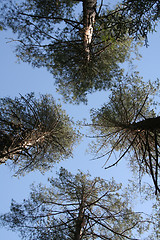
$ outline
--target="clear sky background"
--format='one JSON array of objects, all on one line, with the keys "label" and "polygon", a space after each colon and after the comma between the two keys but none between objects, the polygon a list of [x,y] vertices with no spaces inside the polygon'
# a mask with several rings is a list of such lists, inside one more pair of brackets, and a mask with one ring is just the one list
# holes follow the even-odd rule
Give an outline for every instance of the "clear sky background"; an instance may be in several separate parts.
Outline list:
[{"label": "clear sky background", "polygon": [[[35,172],[28,174],[24,177],[17,178],[13,177],[14,172],[10,171],[8,167],[4,165],[0,165],[0,191],[1,195],[0,200],[0,213],[5,213],[9,211],[10,203],[12,198],[18,202],[20,202],[27,197],[30,190],[30,186],[33,182],[37,183],[41,182],[45,184],[49,176],[54,176],[56,171],[61,165],[73,173],[76,173],[78,168],[85,172],[88,170],[94,176],[99,176],[109,180],[112,176],[119,182],[126,182],[130,175],[128,169],[126,169],[124,159],[118,166],[106,171],[103,167],[104,160],[99,160],[91,161],[92,156],[87,154],[86,151],[88,140],[85,139],[75,150],[73,159],[66,160],[58,165],[51,171],[43,175],[38,172]],[[44,69],[35,69],[26,63],[22,63],[18,64],[15,54],[13,53],[14,49],[14,43],[5,43],[9,41],[9,38],[14,37],[10,31],[2,31],[0,34],[0,97],[4,97],[9,96],[13,98],[21,93],[23,95],[32,92],[46,94],[52,94],[57,101],[62,98],[56,93],[53,76]],[[141,76],[143,76],[145,80],[156,80],[156,78],[160,78],[160,49],[159,45],[160,41],[160,32],[157,28],[158,32],[149,36],[149,48],[144,47],[139,50],[142,55],[142,59],[135,62],[139,71]],[[76,120],[81,120],[86,117],[89,121],[89,112],[91,108],[97,108],[107,101],[108,92],[98,92],[88,96],[89,101],[87,106],[83,104],[78,105],[65,104],[61,101],[64,110],[66,108],[67,113]],[[17,234],[5,229],[0,229],[0,240],[20,240]],[[143,206],[138,205],[140,209]]]}]

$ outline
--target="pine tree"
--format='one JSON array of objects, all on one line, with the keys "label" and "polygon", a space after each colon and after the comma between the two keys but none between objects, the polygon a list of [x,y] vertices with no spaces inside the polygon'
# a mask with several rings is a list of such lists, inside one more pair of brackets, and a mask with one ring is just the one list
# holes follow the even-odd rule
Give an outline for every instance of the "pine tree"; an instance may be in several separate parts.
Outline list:
[{"label": "pine tree", "polygon": [[98,140],[92,144],[97,157],[107,157],[106,164],[115,151],[118,151],[120,155],[117,161],[105,168],[115,166],[128,152],[127,159],[129,159],[132,170],[137,172],[137,168],[139,169],[141,177],[146,173],[150,175],[153,181],[156,191],[160,193],[160,188],[158,182],[159,171],[160,167],[159,163],[160,129],[160,117],[156,115],[154,108],[152,109],[154,102],[152,98],[158,90],[159,86],[152,84],[146,84],[136,74],[130,77],[127,74],[112,91],[108,103],[103,105],[99,110],[92,110],[91,117],[92,118],[91,131],[95,133],[95,138]]},{"label": "pine tree", "polygon": [[43,172],[49,169],[57,162],[71,156],[74,143],[77,141],[77,136],[73,127],[73,123],[61,108],[60,106],[56,105],[54,99],[49,95],[41,95],[37,100],[32,92],[24,97],[22,95],[18,98],[12,99],[8,97],[0,99],[0,164],[5,163],[11,160],[11,166],[17,168],[18,166],[18,173],[23,173],[33,171],[34,169],[38,169]]},{"label": "pine tree", "polygon": [[29,198],[24,200],[22,204],[19,204],[12,200],[10,212],[0,216],[1,225],[11,230],[20,232],[22,239],[44,239],[58,240],[69,239],[78,240],[83,239],[87,240],[92,239],[137,239],[136,235],[142,233],[144,227],[148,227],[147,221],[138,213],[134,213],[121,190],[121,184],[116,184],[114,180],[108,181],[98,177],[91,179],[90,174],[85,174],[80,171],[75,175],[62,168],[61,168],[57,178],[53,178],[49,179],[49,187],[40,184],[38,187],[32,186],[32,191]]}]

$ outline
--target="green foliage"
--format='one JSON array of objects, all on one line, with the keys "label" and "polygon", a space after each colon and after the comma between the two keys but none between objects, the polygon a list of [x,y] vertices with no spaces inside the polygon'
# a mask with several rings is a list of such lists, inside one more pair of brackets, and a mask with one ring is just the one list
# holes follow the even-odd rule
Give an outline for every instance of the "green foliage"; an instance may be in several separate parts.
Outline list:
[{"label": "green foliage", "polygon": [[125,8],[127,9],[123,11],[130,16],[129,17],[132,19],[132,24],[133,22],[135,26],[131,32],[132,34],[137,33],[135,34],[139,33],[141,36],[146,37],[147,37],[148,33],[155,30],[156,25],[159,20],[160,14],[159,1],[154,0],[150,1],[142,0],[138,1],[138,0],[135,1],[131,0],[124,0],[123,2],[124,6],[128,6]]},{"label": "green foliage", "polygon": [[[118,81],[118,80],[123,73],[123,69],[119,65],[119,64],[129,60],[130,54],[134,48],[132,44],[132,40],[126,37],[124,37],[122,42],[114,41],[110,40],[106,41],[100,46],[94,49],[91,53],[91,60],[87,63],[85,62],[83,54],[83,49],[80,42],[76,47],[75,43],[69,44],[67,48],[58,47],[55,58],[54,62],[54,66],[50,64],[49,69],[56,76],[56,82],[58,86],[59,92],[64,96],[66,100],[77,103],[82,102],[87,103],[87,93],[91,93],[99,90],[104,90],[109,88]],[[101,47],[104,46],[104,50],[101,53]],[[48,56],[51,53],[47,53]]]},{"label": "green foliage", "polygon": [[[26,1],[14,5],[13,1],[7,4],[1,9],[5,25],[10,28],[18,35],[16,52],[18,59],[31,64],[35,67],[44,67],[54,75],[59,90],[66,100],[78,103],[82,101],[86,103],[87,101],[86,95],[97,90],[107,89],[111,87],[122,74],[123,70],[119,64],[129,60],[130,53],[133,51],[136,44],[128,34],[128,26],[124,28],[113,28],[116,26],[117,18],[110,17],[110,12],[103,7],[101,12],[104,13],[97,17],[94,26],[92,40],[89,46],[90,61],[86,61],[83,38],[84,28],[84,23],[80,6],[76,8],[78,1],[52,1],[48,0],[44,1],[34,0]],[[120,12],[118,16],[122,16]]]},{"label": "green foliage", "polygon": [[91,179],[90,174],[83,174],[80,170],[78,174],[74,175],[62,168],[61,168],[57,179],[49,179],[49,187],[40,185],[37,187],[32,186],[32,191],[28,200],[24,200],[22,204],[19,204],[12,200],[10,212],[0,216],[1,225],[11,230],[20,232],[22,239],[83,239],[88,240],[92,238],[95,239],[135,239],[138,230],[141,235],[142,229],[148,225],[139,213],[134,213],[122,193],[121,192],[121,184],[116,184],[114,180],[106,181],[98,177]]},{"label": "green foliage", "polygon": [[54,99],[49,95],[40,95],[40,99],[36,99],[33,93],[24,96],[26,97],[21,96],[18,98],[12,99],[7,97],[0,99],[0,132],[1,138],[0,143],[0,158],[2,163],[10,159],[12,167],[18,167],[18,173],[23,173],[32,171],[37,169],[43,172],[51,168],[53,164],[71,156],[74,143],[77,141],[77,136],[75,131],[72,127],[73,123],[61,108],[60,106],[56,105]]},{"label": "green foliage", "polygon": [[[131,75],[132,76],[127,75],[120,78],[118,83],[112,88],[112,92],[109,98],[109,103],[105,104],[98,110],[91,109],[91,116],[93,124],[93,128],[98,131],[100,131],[99,133],[105,135],[116,127],[123,127],[127,126],[135,121],[139,121],[143,119],[155,116],[155,112],[151,108],[151,104],[153,104],[153,100],[152,96],[154,96],[158,86],[150,83],[147,84],[143,82],[141,76],[140,78],[136,72]],[[141,114],[138,113],[141,109]]]},{"label": "green foliage", "polygon": [[147,173],[151,176],[156,189],[158,188],[158,168],[159,170],[157,155],[159,156],[159,150],[160,140],[159,131],[160,127],[159,122],[159,117],[156,117],[154,102],[154,98],[158,92],[159,86],[159,82],[146,84],[142,80],[136,73],[130,77],[129,76],[123,77],[117,86],[112,89],[112,93],[109,98],[109,102],[105,104],[98,110],[91,110],[91,117],[92,121],[91,128],[91,132],[95,134],[96,141],[92,143],[91,149],[95,152],[96,158],[103,157],[107,157],[105,165],[115,151],[119,153],[119,157],[117,161],[105,168],[107,168],[115,165],[128,153],[131,155],[127,155],[132,170],[137,173],[139,168],[140,173],[140,177]]},{"label": "green foliage", "polygon": [[153,225],[154,229],[153,227],[153,231],[150,237],[150,239],[159,239],[160,237],[160,197],[157,197],[156,201],[153,206],[153,212],[152,217],[153,215],[153,220],[152,220],[154,224]]},{"label": "green foliage", "polygon": [[141,37],[145,38],[146,42],[146,46],[147,44],[147,37],[150,32],[154,32],[156,30],[156,26],[159,20],[160,14],[159,3],[160,2],[155,0],[151,1],[143,0],[135,0],[137,1],[131,0],[123,0],[119,5],[118,3],[115,9],[108,11],[108,15],[104,12],[101,14],[100,19],[103,28],[107,28],[109,26],[108,24],[110,21],[110,26],[112,30],[112,33],[117,36],[121,36],[125,31],[127,31],[129,35],[137,39]]},{"label": "green foliage", "polygon": [[54,75],[59,92],[64,96],[65,100],[78,103],[81,101],[87,103],[87,94],[99,90],[111,88],[112,86],[122,74],[124,70],[120,67],[120,63],[129,60],[129,54],[134,51],[132,47],[137,45],[133,40],[134,39],[141,41],[143,37],[147,42],[147,36],[150,31],[154,31],[156,22],[159,18],[159,9],[158,1],[135,1],[125,0],[113,9],[109,9],[109,7],[103,4],[97,12],[96,21],[93,27],[93,34],[91,43],[89,45],[89,50],[90,60],[86,61],[83,38],[84,34],[84,17],[80,6],[78,1],[73,1],[29,0],[25,0],[17,4],[9,0],[1,7],[2,17],[2,21],[6,27],[10,28],[18,35],[16,52],[18,59],[31,64],[35,67],[44,67]]}]

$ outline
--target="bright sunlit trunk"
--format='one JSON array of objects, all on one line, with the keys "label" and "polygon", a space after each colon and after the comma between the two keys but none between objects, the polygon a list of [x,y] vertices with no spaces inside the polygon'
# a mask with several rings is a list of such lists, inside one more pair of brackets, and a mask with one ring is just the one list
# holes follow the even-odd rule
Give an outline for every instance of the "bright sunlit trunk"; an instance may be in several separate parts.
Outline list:
[{"label": "bright sunlit trunk", "polygon": [[84,28],[83,41],[85,56],[85,58],[88,62],[90,59],[90,46],[92,39],[93,31],[93,27],[95,22],[96,12],[96,8],[97,0],[83,0],[83,18]]}]

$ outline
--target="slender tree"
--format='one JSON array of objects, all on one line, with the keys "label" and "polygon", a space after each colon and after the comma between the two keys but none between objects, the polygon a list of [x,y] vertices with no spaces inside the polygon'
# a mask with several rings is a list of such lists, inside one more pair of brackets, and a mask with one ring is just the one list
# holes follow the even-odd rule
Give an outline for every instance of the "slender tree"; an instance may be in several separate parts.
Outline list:
[{"label": "slender tree", "polygon": [[0,163],[6,163],[6,161],[11,160],[11,166],[18,166],[18,173],[24,173],[38,169],[43,172],[47,170],[53,166],[53,164],[65,158],[69,158],[72,154],[72,148],[77,139],[76,133],[72,126],[72,122],[66,114],[61,110],[60,106],[56,105],[54,99],[49,95],[41,95],[37,100],[32,92],[24,97],[22,95],[18,98],[12,99],[7,97],[0,99]]},{"label": "slender tree", "polygon": [[134,213],[128,203],[121,191],[121,184],[116,184],[113,179],[110,181],[105,181],[104,179],[98,178],[91,179],[90,175],[79,172],[78,174],[74,175],[62,168],[61,168],[57,179],[50,178],[49,182],[50,186],[48,187],[40,185],[37,187],[32,187],[32,191],[28,200],[24,200],[22,204],[19,204],[12,200],[10,212],[1,216],[0,218],[2,226],[4,226],[11,230],[20,232],[22,239],[71,239],[75,240],[86,239],[136,239],[136,232],[142,233],[143,227],[147,227],[148,223],[143,220],[139,213]]},{"label": "slender tree", "polygon": [[158,178],[160,166],[159,162],[160,130],[160,118],[151,107],[153,103],[151,97],[158,88],[158,84],[155,88],[152,84],[143,83],[137,75],[132,75],[134,76],[123,78],[122,80],[113,91],[111,95],[108,103],[98,110],[93,110],[91,115],[92,119],[91,129],[97,139],[96,143],[93,144],[95,153],[97,157],[107,156],[106,164],[115,151],[119,151],[120,156],[119,156],[118,160],[108,166],[107,168],[116,165],[127,153],[131,154],[128,157],[133,170],[137,172],[137,166],[142,176],[145,172],[150,175],[153,181],[156,191],[160,193],[160,188],[158,184]]}]

